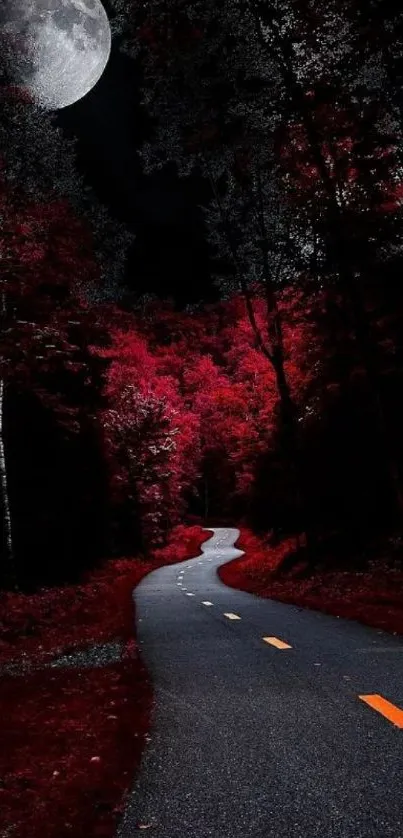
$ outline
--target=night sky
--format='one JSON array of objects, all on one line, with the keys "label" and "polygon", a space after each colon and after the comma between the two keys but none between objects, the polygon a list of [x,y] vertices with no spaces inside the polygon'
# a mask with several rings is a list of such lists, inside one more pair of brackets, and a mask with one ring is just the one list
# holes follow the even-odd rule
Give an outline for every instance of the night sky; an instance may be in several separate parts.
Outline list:
[{"label": "night sky", "polygon": [[172,296],[180,307],[201,300],[210,300],[217,297],[209,278],[209,260],[198,209],[202,193],[199,186],[190,180],[180,182],[173,172],[165,172],[153,177],[143,177],[137,151],[149,131],[146,118],[139,105],[138,78],[135,62],[121,53],[116,38],[113,43],[110,60],[99,82],[87,96],[73,105],[57,112],[56,119],[66,134],[77,139],[78,167],[101,201],[107,205],[112,216],[126,223],[136,234],[137,238],[129,254],[125,283],[136,296],[151,292],[163,298]]}]

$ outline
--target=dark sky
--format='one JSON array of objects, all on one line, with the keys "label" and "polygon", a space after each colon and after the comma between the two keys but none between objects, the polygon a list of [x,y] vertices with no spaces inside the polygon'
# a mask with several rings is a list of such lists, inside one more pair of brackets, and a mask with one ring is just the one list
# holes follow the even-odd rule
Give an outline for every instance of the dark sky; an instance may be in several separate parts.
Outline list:
[{"label": "dark sky", "polygon": [[214,297],[209,281],[208,254],[204,243],[197,204],[201,199],[194,184],[179,181],[174,175],[164,174],[151,178],[142,176],[141,167],[136,152],[147,132],[147,120],[138,103],[138,83],[135,63],[120,52],[115,41],[110,60],[99,82],[87,96],[75,104],[58,112],[57,120],[65,132],[78,138],[78,166],[102,202],[106,204],[114,217],[126,221],[137,235],[128,263],[128,274],[126,281],[135,293],[153,292],[162,297],[173,296],[180,305]]}]

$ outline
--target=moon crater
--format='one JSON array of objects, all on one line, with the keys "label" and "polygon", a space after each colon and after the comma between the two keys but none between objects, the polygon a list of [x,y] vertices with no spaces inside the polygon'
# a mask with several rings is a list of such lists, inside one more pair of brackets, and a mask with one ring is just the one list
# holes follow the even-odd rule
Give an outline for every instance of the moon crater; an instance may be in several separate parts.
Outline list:
[{"label": "moon crater", "polygon": [[47,109],[59,109],[72,104],[87,94],[99,80],[109,59],[111,47],[111,31],[106,11],[99,0],[2,0],[0,15],[1,48],[6,58],[7,71],[12,82],[26,91],[35,103]]}]

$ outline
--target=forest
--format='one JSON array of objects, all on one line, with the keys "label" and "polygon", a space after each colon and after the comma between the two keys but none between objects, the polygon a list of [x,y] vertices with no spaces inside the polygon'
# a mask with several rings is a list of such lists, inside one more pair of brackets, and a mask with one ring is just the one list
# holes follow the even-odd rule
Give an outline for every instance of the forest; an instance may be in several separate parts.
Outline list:
[{"label": "forest", "polygon": [[23,602],[81,585],[108,567],[119,577],[132,565],[175,560],[175,539],[186,534],[195,550],[196,526],[238,526],[259,554],[281,556],[274,578],[314,579],[316,573],[346,572],[358,590],[364,574],[375,567],[378,581],[393,573],[399,612],[389,630],[403,631],[401,594],[403,549],[403,285],[403,149],[402,126],[403,33],[401,15],[388,0],[311,0],[161,1],[111,0],[111,22],[121,50],[139,67],[141,103],[148,120],[148,138],[134,151],[146,177],[159,177],[168,164],[179,181],[192,179],[202,238],[210,253],[208,284],[213,284],[217,298],[184,305],[172,295],[128,292],[127,264],[135,276],[136,264],[129,258],[136,236],[103,205],[78,169],[75,143],[62,132],[53,115],[40,110],[10,83],[7,66],[0,66],[0,287],[1,301],[0,404],[0,624],[3,630],[0,652],[38,631],[24,618],[17,629],[11,611],[24,612]]},{"label": "forest", "polygon": [[[399,19],[381,3],[330,4],[320,10],[305,2],[281,3],[276,13],[264,2],[257,6],[260,23],[258,43],[251,9],[174,4],[167,15],[157,0],[136,15],[118,5],[116,17],[124,49],[141,63],[144,100],[155,126],[139,151],[145,171],[159,170],[171,159],[182,178],[196,172],[206,195],[200,209],[220,299],[180,308],[175,301],[145,294],[138,300],[124,298],[124,263],[133,238],[84,185],[75,165],[74,148],[48,116],[22,101],[3,73],[1,143],[2,377],[1,381],[2,575],[4,585],[30,586],[67,579],[109,555],[132,555],[163,543],[172,526],[193,516],[208,520],[240,521],[271,538],[300,535],[311,565],[326,552],[361,557],[367,546],[383,536],[399,537],[403,505],[401,423],[401,152]],[[201,32],[213,32],[207,48]],[[161,84],[162,62],[170,68]]]}]

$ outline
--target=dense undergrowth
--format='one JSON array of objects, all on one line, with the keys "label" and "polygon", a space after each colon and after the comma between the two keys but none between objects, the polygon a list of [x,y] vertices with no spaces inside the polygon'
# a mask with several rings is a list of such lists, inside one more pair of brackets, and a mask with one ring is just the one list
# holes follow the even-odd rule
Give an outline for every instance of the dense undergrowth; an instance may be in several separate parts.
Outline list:
[{"label": "dense undergrowth", "polygon": [[[172,533],[166,546],[154,553],[150,559],[125,559],[106,562],[102,568],[88,575],[81,585],[41,590],[31,595],[1,594],[0,695],[2,722],[0,740],[0,835],[12,838],[86,838],[90,836],[113,836],[121,811],[125,792],[131,784],[148,734],[152,699],[152,687],[136,646],[132,590],[146,574],[157,567],[198,556],[201,544],[211,535],[197,526],[178,526]],[[91,668],[47,668],[43,665],[51,658],[100,643],[122,640],[123,648],[119,662]],[[32,664],[32,671],[21,674],[1,674],[1,665],[12,663]]]}]

